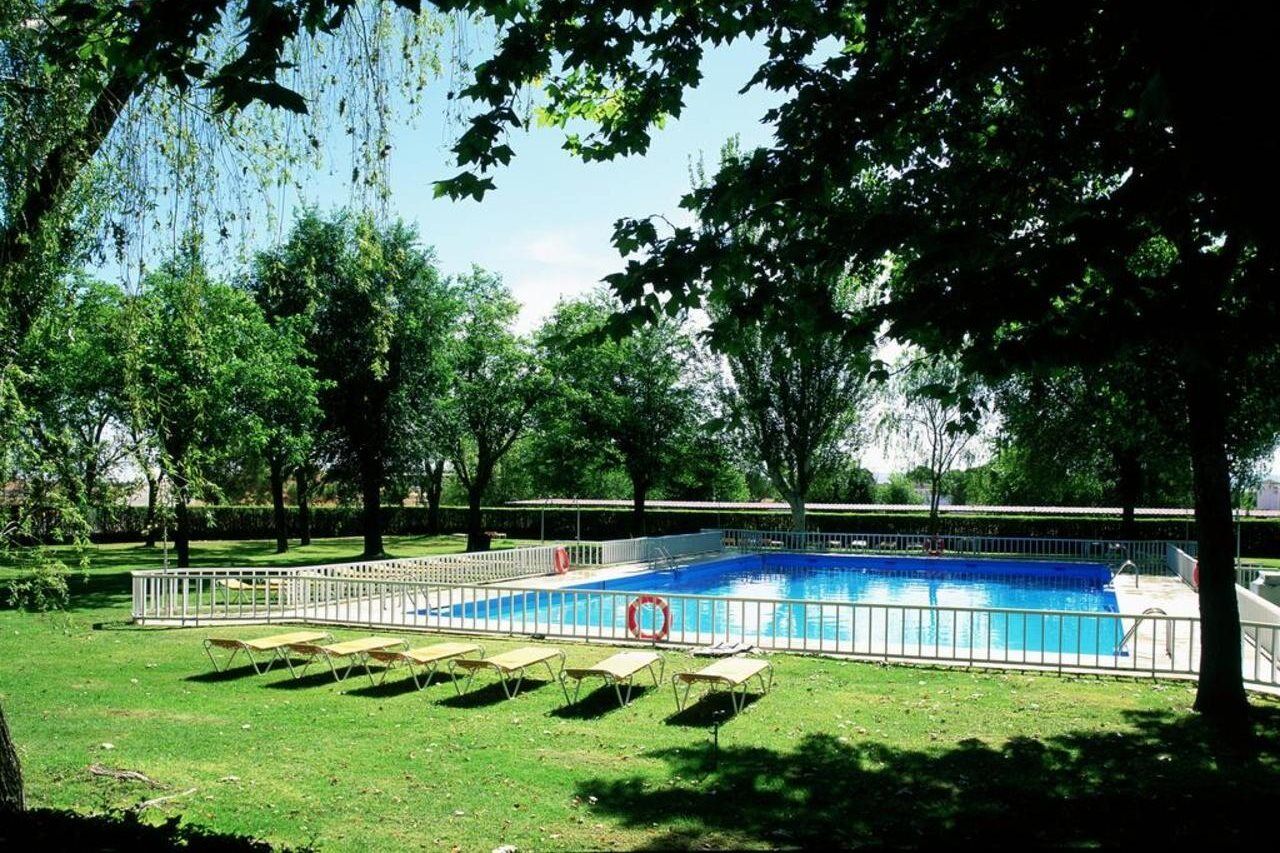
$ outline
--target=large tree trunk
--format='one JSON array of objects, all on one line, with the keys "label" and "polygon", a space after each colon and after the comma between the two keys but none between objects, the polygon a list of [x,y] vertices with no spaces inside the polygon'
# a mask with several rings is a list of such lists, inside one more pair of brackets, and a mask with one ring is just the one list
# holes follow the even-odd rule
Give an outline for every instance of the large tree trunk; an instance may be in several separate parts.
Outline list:
[{"label": "large tree trunk", "polygon": [[936,542],[939,531],[940,501],[941,493],[941,475],[938,471],[931,476],[930,489],[930,500],[928,530],[932,550],[940,550],[940,546]]},{"label": "large tree trunk", "polygon": [[[0,232],[0,275],[13,279],[20,275],[20,265],[29,263],[33,247],[42,245],[38,235],[48,224],[47,220],[56,213],[82,171],[97,153],[121,113],[143,82],[144,63],[121,63],[129,67],[115,70],[89,107],[85,122],[49,151],[41,161],[29,164],[24,174],[25,179],[5,201],[17,202],[15,209],[7,211],[6,224]],[[20,293],[8,317],[19,340],[26,335],[40,307],[40,289],[31,287]]]},{"label": "large tree trunk", "polygon": [[1240,623],[1236,592],[1233,550],[1233,529],[1229,465],[1226,447],[1226,401],[1219,373],[1201,352],[1185,369],[1195,509],[1198,529],[1199,597],[1201,620],[1201,663],[1195,709],[1227,726],[1242,726],[1248,719],[1248,705],[1243,686]]},{"label": "large tree trunk", "polygon": [[9,732],[2,708],[0,708],[0,812],[23,810],[25,806],[20,762]]},{"label": "large tree trunk", "polygon": [[429,466],[425,492],[428,505],[428,516],[427,520],[428,532],[432,535],[439,535],[441,531],[440,518],[440,509],[443,486],[443,476],[445,461],[442,459]]},{"label": "large tree trunk", "polygon": [[380,456],[363,460],[361,472],[361,480],[363,507],[363,519],[364,557],[369,558],[377,557],[383,554],[381,499],[381,490],[383,482],[383,463]]},{"label": "large tree trunk", "polygon": [[645,480],[633,477],[633,503],[631,525],[631,536],[636,537],[642,537],[646,535],[645,513],[648,484]]},{"label": "large tree trunk", "polygon": [[189,512],[185,490],[180,487],[175,490],[175,531],[173,539],[177,562],[179,568],[188,568],[190,564],[190,523]]},{"label": "large tree trunk", "polygon": [[311,544],[311,522],[309,500],[309,493],[311,481],[310,470],[306,464],[299,466],[295,472],[296,501],[298,509],[299,546],[307,546]]},{"label": "large tree trunk", "polygon": [[148,488],[147,497],[147,509],[144,524],[145,546],[151,548],[155,546],[157,535],[156,529],[158,492],[160,479],[163,475],[163,471],[158,475],[153,476],[149,467],[144,464],[143,469],[145,473]]},{"label": "large tree trunk", "polygon": [[806,503],[805,496],[797,494],[788,494],[787,499],[791,511],[792,525],[792,530],[796,532],[805,532],[807,523],[806,518]]},{"label": "large tree trunk", "polygon": [[490,547],[490,537],[483,532],[481,507],[483,492],[483,487],[473,482],[468,491],[467,547],[467,551],[487,551]]},{"label": "large tree trunk", "polygon": [[273,519],[276,541],[276,553],[280,554],[288,552],[288,536],[287,521],[284,492],[284,477],[283,464],[278,460],[271,460],[270,465],[270,484],[273,506]]},{"label": "large tree trunk", "polygon": [[1141,499],[1143,484],[1143,473],[1141,461],[1136,451],[1129,447],[1115,452],[1116,475],[1116,491],[1122,510],[1120,538],[1128,540],[1137,539],[1136,514],[1136,505]]}]

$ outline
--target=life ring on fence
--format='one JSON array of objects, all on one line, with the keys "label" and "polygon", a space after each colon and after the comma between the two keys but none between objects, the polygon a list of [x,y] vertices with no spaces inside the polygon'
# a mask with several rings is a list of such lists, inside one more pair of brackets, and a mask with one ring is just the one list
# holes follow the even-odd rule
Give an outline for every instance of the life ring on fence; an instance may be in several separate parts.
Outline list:
[{"label": "life ring on fence", "polygon": [[553,553],[553,561],[556,574],[564,574],[568,572],[570,565],[570,557],[566,548],[562,546],[558,546]]},{"label": "life ring on fence", "polygon": [[1200,573],[1198,559],[1193,565],[1191,581],[1193,588],[1199,589],[1200,581]]},{"label": "life ring on fence", "polygon": [[[646,594],[638,597],[630,602],[627,609],[627,627],[629,632],[638,639],[659,641],[664,639],[668,636],[671,625],[670,607],[666,600],[658,596]],[[647,604],[654,606],[661,612],[663,619],[660,627],[652,633],[646,633],[641,630],[638,619],[638,611],[640,607]]]}]

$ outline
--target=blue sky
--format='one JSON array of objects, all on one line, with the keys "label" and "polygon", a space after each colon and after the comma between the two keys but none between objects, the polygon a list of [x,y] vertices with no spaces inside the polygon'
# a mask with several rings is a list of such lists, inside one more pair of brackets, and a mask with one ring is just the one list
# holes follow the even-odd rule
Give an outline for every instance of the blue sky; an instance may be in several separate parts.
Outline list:
[{"label": "blue sky", "polygon": [[[768,142],[771,133],[759,119],[778,99],[758,90],[738,95],[764,55],[762,47],[745,42],[709,53],[703,83],[687,97],[684,115],[655,134],[653,146],[645,156],[605,163],[583,163],[562,150],[562,132],[538,127],[516,134],[511,141],[517,155],[513,163],[495,174],[498,190],[487,195],[482,203],[433,198],[432,181],[457,173],[448,148],[463,126],[441,123],[447,87],[442,83],[430,89],[417,125],[397,130],[390,171],[391,211],[418,225],[424,243],[434,246],[445,274],[465,271],[474,263],[501,274],[523,306],[521,326],[529,330],[553,307],[558,296],[575,294],[596,286],[602,277],[620,268],[620,259],[609,243],[614,221],[621,217],[660,213],[676,220],[680,196],[689,189],[689,163],[703,156],[712,165],[724,141],[737,134],[747,146]],[[336,176],[317,175],[310,183],[303,197],[324,207],[343,204],[348,193],[345,183]],[[348,175],[350,167],[334,166],[335,175]]]}]

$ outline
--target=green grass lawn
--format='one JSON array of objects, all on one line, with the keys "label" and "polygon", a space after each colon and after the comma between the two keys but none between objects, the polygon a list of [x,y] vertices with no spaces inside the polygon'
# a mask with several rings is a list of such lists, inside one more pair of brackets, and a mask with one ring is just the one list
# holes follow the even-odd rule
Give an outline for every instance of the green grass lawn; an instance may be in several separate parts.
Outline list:
[{"label": "green grass lawn", "polygon": [[[165,551],[159,546],[149,548],[139,543],[113,543],[82,546],[58,546],[47,548],[48,553],[72,568],[67,577],[73,608],[93,608],[109,604],[116,593],[129,591],[129,573],[136,570],[163,568]],[[364,541],[359,537],[315,539],[306,548],[292,543],[287,554],[276,554],[274,540],[211,540],[191,542],[191,563],[193,567],[304,566],[360,560]],[[384,549],[388,557],[407,557],[459,552],[466,542],[460,536],[384,536]],[[0,554],[0,602],[4,585],[24,572]],[[495,549],[540,543],[527,540],[497,539],[492,542]],[[173,553],[169,552],[170,566],[176,566]]]},{"label": "green grass lawn", "polygon": [[[1280,788],[1280,703],[1256,698],[1259,737],[1252,753],[1218,744],[1188,710],[1194,693],[1187,683],[917,668],[776,655],[776,690],[722,725],[714,751],[711,725],[724,702],[706,701],[677,716],[669,687],[647,690],[627,709],[618,709],[610,691],[592,694],[580,707],[566,710],[558,686],[542,682],[509,703],[493,683],[459,700],[447,678],[420,693],[403,677],[375,689],[361,676],[336,686],[326,671],[295,682],[283,668],[257,677],[247,667],[214,676],[199,644],[204,635],[259,636],[274,628],[145,629],[129,626],[125,588],[79,594],[69,612],[45,615],[0,611],[0,697],[25,767],[30,805],[86,812],[126,809],[149,798],[179,795],[142,814],[150,824],[174,818],[212,832],[327,850],[451,848],[488,851],[507,843],[522,849],[920,845],[966,839],[992,845],[1230,844],[1255,829],[1250,803]],[[198,550],[202,564],[272,563],[271,556],[242,543],[209,543]],[[94,764],[142,772],[157,786],[91,775]],[[322,543],[298,562],[347,556],[356,545]],[[610,649],[565,643],[571,665],[603,657]],[[483,638],[490,653],[529,642],[520,638]],[[668,673],[701,663],[671,651]],[[120,548],[116,571],[145,556]],[[415,645],[440,638],[418,634]]]}]

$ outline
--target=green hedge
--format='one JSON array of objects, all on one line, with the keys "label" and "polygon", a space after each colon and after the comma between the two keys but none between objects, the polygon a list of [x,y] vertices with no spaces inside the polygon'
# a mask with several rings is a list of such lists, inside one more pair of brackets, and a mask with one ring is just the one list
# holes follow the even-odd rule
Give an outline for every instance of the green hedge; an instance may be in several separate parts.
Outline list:
[{"label": "green hedge", "polygon": [[[487,508],[483,512],[484,529],[522,538],[571,539],[580,533],[583,539],[610,539],[642,534],[653,535],[694,532],[704,528],[731,527],[754,529],[780,529],[787,525],[790,516],[783,512],[648,510],[643,531],[632,530],[631,511],[624,509],[585,509]],[[1108,517],[943,514],[942,533],[981,536],[1033,536],[1053,538],[1110,539],[1120,538],[1120,520]],[[200,539],[272,538],[274,531],[270,506],[224,506],[193,510],[193,537]],[[927,513],[919,512],[812,513],[808,515],[809,529],[823,532],[919,534],[927,531]],[[313,537],[354,536],[360,533],[360,508],[356,506],[324,506],[311,509]],[[1246,519],[1241,526],[1242,553],[1247,556],[1280,556],[1280,520]],[[96,538],[101,541],[127,541],[141,539],[145,510],[132,506],[99,520]],[[427,509],[418,507],[385,506],[384,510],[385,534],[421,534],[427,532]],[[1195,525],[1185,519],[1138,519],[1138,539],[1194,539]],[[466,508],[446,507],[441,510],[443,532],[460,532],[465,529]],[[290,536],[297,536],[297,512],[289,508]]]}]

